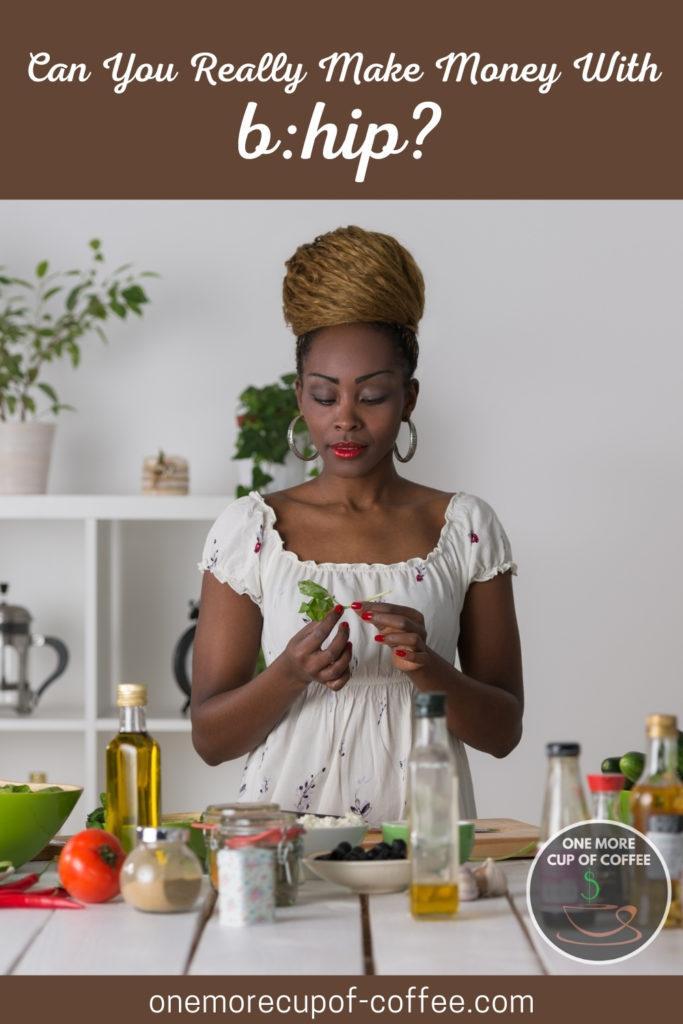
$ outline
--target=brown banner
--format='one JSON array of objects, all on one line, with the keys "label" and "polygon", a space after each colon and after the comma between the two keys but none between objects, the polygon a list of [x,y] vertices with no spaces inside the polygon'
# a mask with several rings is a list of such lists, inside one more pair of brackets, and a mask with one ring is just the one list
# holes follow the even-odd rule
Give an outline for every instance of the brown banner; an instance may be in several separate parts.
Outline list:
[{"label": "brown banner", "polygon": [[[679,126],[683,83],[680,5],[669,0],[479,0],[419,0],[346,0],[342,3],[266,0],[246,5],[214,0],[120,0],[112,7],[79,0],[37,0],[5,10],[0,45],[3,156],[0,165],[1,198],[680,198],[683,194],[683,143]],[[259,141],[272,152],[254,156]]]},{"label": "brown banner", "polygon": [[331,978],[303,976],[299,978],[229,977],[43,977],[38,983],[32,978],[2,978],[0,984],[5,1019],[35,1021],[67,1018],[79,1022],[91,1017],[101,1024],[119,1024],[123,1020],[136,1024],[177,1019],[292,1020],[320,1022],[343,1021],[421,1020],[426,1023],[463,1018],[472,1021],[481,1015],[498,1020],[533,1020],[555,1024],[574,1024],[577,1018],[594,1021],[603,1015],[622,1024],[642,1024],[657,1007],[675,1009],[680,1000],[680,979],[672,977],[440,977]]}]

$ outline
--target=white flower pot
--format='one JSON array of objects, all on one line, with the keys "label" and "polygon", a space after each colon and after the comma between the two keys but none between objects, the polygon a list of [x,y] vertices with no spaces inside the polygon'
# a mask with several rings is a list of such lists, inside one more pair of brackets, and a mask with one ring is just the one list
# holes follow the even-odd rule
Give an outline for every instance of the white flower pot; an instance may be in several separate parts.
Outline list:
[{"label": "white flower pot", "polygon": [[56,424],[52,423],[26,422],[0,422],[0,495],[21,494],[46,494],[49,468]]},{"label": "white flower pot", "polygon": [[[269,493],[298,485],[304,481],[308,470],[314,464],[305,462],[299,459],[289,451],[283,464],[267,463],[262,464],[263,471],[274,478],[271,482],[263,488],[263,493]],[[237,482],[244,487],[251,487],[252,471],[252,459],[239,459],[237,463]]]}]

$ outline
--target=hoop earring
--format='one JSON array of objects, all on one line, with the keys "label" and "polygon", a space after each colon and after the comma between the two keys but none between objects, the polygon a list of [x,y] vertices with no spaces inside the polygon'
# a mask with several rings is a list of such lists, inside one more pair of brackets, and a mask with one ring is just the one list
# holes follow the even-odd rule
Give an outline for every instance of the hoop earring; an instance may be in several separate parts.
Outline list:
[{"label": "hoop earring", "polygon": [[317,450],[314,450],[312,455],[308,456],[303,455],[296,447],[294,436],[294,430],[298,420],[302,418],[302,414],[298,413],[290,422],[287,432],[287,441],[290,449],[296,457],[303,461],[312,461],[318,457],[319,453]]},{"label": "hoop earring", "polygon": [[402,456],[399,452],[396,443],[394,443],[393,450],[396,457],[401,463],[406,463],[414,456],[417,445],[417,432],[415,426],[409,417],[407,421],[410,434],[409,446],[406,455]]}]

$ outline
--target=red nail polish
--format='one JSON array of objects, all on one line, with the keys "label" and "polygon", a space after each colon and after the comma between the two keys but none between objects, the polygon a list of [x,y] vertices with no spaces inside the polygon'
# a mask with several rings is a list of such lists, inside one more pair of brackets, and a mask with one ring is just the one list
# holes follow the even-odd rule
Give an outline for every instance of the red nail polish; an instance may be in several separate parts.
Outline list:
[{"label": "red nail polish", "polygon": [[334,606],[334,610],[337,614],[341,614],[344,610],[343,605],[338,604]]},{"label": "red nail polish", "polygon": [[352,642],[350,641],[348,641],[346,645],[347,649],[350,650],[352,649]]},{"label": "red nail polish", "polygon": [[351,603],[350,607],[355,610],[359,610],[362,606],[362,602],[361,602],[356,601]]},{"label": "red nail polish", "polygon": [[367,611],[362,613],[361,618],[366,621],[370,621],[373,617],[373,613]]},{"label": "red nail polish", "polygon": [[347,630],[351,629],[350,628],[349,623],[345,620],[340,623],[341,627],[346,629]]},{"label": "red nail polish", "polygon": [[395,654],[399,657],[403,658],[405,657],[407,653],[406,651],[401,649],[396,649]]},{"label": "red nail polish", "polygon": [[384,640],[384,635],[380,634],[377,634],[374,639],[379,642],[383,642]]}]

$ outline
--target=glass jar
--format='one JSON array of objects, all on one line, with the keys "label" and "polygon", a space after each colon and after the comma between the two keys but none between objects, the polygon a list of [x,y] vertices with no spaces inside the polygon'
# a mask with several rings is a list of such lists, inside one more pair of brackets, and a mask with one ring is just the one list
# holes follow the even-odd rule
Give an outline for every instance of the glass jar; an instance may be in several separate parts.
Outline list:
[{"label": "glass jar", "polygon": [[193,907],[201,890],[202,878],[202,868],[199,860],[187,845],[189,838],[189,830],[146,827],[137,827],[136,834],[138,844],[129,854],[123,864],[120,877],[121,894],[126,902],[141,911],[162,913],[186,911]]},{"label": "glass jar", "polygon": [[579,764],[580,745],[576,743],[567,743],[555,742],[547,744],[548,769],[539,840],[542,844],[565,827],[590,818],[582,785]]},{"label": "glass jar", "polygon": [[586,776],[591,794],[591,807],[593,819],[621,821],[619,802],[620,795],[626,780],[622,774],[606,773]]},{"label": "glass jar", "polygon": [[216,856],[218,848],[217,844],[211,842],[212,834],[225,815],[226,820],[232,817],[245,817],[252,813],[267,812],[273,813],[279,811],[279,804],[273,803],[244,803],[213,804],[208,806],[201,816],[201,821],[204,826],[204,835],[210,881],[214,889],[218,892],[218,873]]},{"label": "glass jar", "polygon": [[297,815],[291,812],[264,810],[261,804],[260,809],[239,812],[235,809],[224,811],[219,822],[210,832],[209,844],[212,855],[214,882],[217,887],[217,869],[216,864],[217,852],[222,848],[236,849],[246,845],[270,849],[274,852],[275,890],[275,906],[291,906],[296,902],[301,862],[303,829],[297,824]]}]

